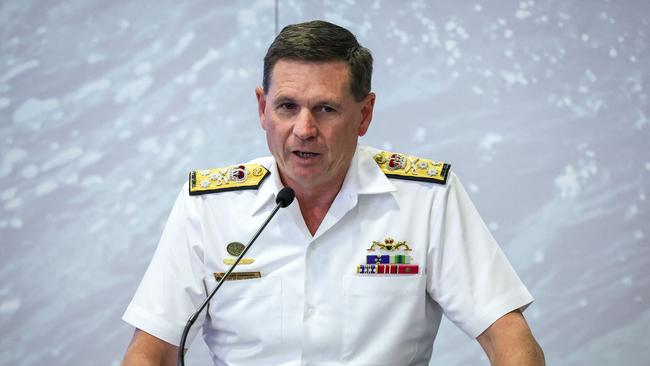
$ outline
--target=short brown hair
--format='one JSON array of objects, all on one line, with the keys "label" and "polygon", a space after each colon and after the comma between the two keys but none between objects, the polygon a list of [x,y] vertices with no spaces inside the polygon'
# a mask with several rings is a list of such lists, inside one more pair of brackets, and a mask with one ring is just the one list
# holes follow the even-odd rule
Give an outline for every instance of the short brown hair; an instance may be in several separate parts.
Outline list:
[{"label": "short brown hair", "polygon": [[332,61],[339,60],[347,62],[350,68],[350,84],[351,92],[357,101],[361,101],[369,94],[371,89],[372,67],[373,59],[370,51],[359,44],[355,36],[347,29],[325,21],[316,20],[308,22],[285,26],[271,44],[264,58],[263,88],[266,93],[269,89],[273,67],[279,60],[284,59],[306,61]]}]

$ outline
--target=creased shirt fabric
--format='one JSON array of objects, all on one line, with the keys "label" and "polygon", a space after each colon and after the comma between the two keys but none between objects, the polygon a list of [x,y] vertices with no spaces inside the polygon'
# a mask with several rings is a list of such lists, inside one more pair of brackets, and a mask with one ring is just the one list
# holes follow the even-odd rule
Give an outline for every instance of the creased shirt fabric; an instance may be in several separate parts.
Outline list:
[{"label": "creased shirt fabric", "polygon": [[[475,338],[506,312],[527,307],[533,300],[484,224],[459,180],[452,171],[446,185],[387,178],[372,158],[378,149],[358,146],[341,189],[316,233],[312,237],[304,222],[296,199],[289,207],[280,210],[246,255],[254,263],[237,266],[236,272],[260,272],[261,278],[225,282],[190,333],[188,345],[201,328],[215,365],[428,365],[434,341],[443,313],[470,337]],[[234,241],[246,243],[275,207],[275,195],[282,188],[274,158],[266,157],[251,161],[267,167],[272,175],[256,190],[243,190],[190,196],[186,183],[175,203],[154,256],[134,297],[123,316],[125,321],[169,343],[178,345],[186,321],[216,285],[213,273],[228,271],[224,259],[235,258],[226,251],[227,244]],[[413,262],[419,265],[419,274],[369,275],[357,274],[357,265],[366,262],[367,249],[375,242],[390,238],[408,243]]]}]

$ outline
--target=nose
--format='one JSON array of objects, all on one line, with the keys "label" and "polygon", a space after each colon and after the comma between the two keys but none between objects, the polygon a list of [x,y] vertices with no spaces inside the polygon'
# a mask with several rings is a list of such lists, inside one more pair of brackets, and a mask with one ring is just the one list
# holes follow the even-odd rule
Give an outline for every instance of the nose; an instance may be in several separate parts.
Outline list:
[{"label": "nose", "polygon": [[316,137],[318,133],[318,130],[311,112],[307,110],[305,110],[297,116],[293,128],[293,134],[301,140],[307,140]]}]

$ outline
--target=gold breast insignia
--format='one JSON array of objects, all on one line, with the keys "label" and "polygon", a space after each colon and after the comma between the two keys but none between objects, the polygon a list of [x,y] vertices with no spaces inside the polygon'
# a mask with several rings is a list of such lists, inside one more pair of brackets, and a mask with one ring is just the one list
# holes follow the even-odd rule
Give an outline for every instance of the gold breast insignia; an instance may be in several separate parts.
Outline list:
[{"label": "gold breast insignia", "polygon": [[389,237],[383,240],[385,241],[382,243],[378,241],[373,241],[371,246],[366,250],[369,251],[381,250],[390,251],[398,251],[396,250],[412,251],[406,242],[407,241],[395,241],[395,239]]}]

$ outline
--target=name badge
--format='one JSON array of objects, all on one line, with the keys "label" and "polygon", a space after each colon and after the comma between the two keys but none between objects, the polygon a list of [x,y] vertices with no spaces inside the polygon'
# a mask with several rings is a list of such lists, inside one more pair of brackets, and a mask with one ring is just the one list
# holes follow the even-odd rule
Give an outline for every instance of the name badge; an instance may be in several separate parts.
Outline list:
[{"label": "name badge", "polygon": [[[257,272],[233,272],[224,280],[226,281],[255,279],[256,278],[261,278],[261,274],[258,270]],[[219,283],[225,275],[225,272],[218,272],[213,274],[215,278]]]}]

